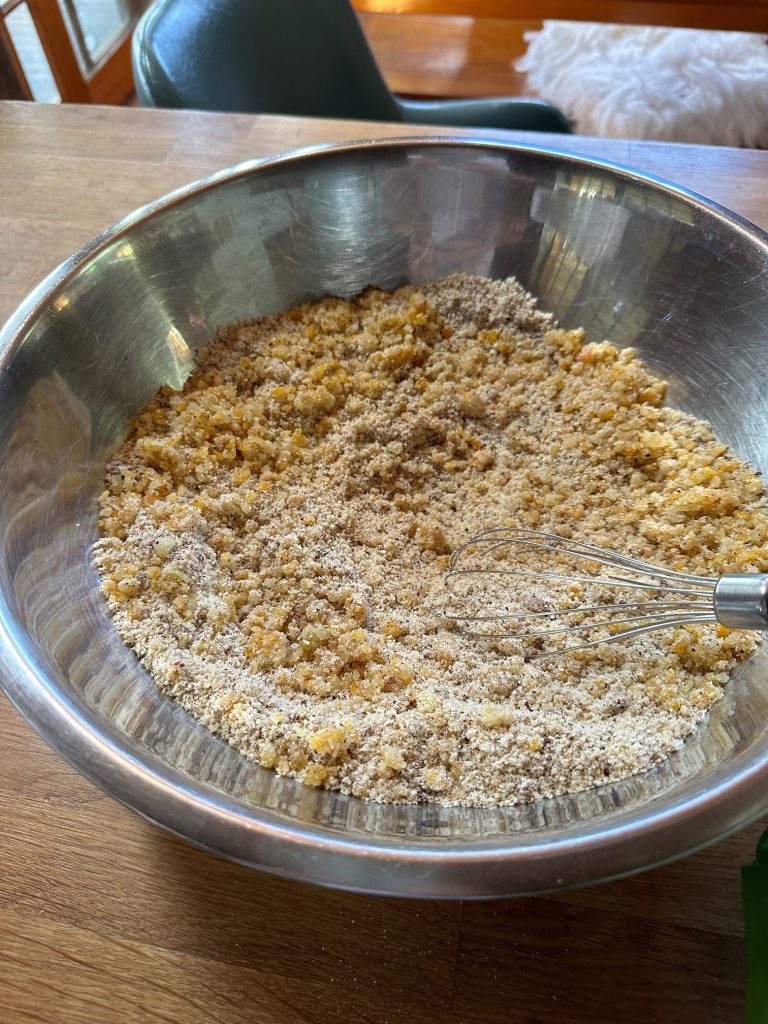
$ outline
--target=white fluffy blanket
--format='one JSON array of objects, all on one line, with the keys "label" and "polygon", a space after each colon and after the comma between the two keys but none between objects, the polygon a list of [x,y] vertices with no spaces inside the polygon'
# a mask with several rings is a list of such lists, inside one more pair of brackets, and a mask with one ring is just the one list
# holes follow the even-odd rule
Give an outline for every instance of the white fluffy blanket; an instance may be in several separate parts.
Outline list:
[{"label": "white fluffy blanket", "polygon": [[763,36],[744,33],[546,21],[541,31],[526,33],[527,52],[516,64],[516,69],[525,72],[531,90],[560,108],[580,134],[625,138],[666,140],[734,146],[768,147],[768,44]]}]

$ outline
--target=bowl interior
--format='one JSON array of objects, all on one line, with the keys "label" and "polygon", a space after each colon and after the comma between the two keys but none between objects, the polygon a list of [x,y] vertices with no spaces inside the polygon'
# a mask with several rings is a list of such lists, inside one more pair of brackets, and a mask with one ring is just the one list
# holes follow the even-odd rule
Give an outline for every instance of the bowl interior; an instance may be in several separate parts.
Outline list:
[{"label": "bowl interior", "polygon": [[370,284],[388,288],[460,271],[499,277],[515,274],[565,326],[584,326],[592,337],[637,346],[651,368],[670,381],[669,402],[711,421],[722,439],[762,470],[768,468],[768,290],[765,285],[766,247],[760,236],[694,201],[635,176],[549,153],[505,147],[443,143],[342,149],[242,170],[129,222],[87,254],[39,301],[2,355],[0,378],[0,529],[3,540],[0,586],[8,635],[46,699],[57,699],[150,771],[164,763],[176,769],[190,792],[217,794],[236,815],[262,813],[352,837],[508,845],[590,833],[654,809],[672,808],[760,763],[768,751],[768,677],[765,651],[740,667],[726,697],[682,751],[649,773],[587,793],[499,810],[377,805],[299,785],[249,763],[160,694],[115,633],[99,594],[89,555],[95,534],[95,504],[105,463],[133,416],[162,384],[181,384],[190,366],[190,351],[209,340],[218,325],[275,311],[328,294],[351,296]]}]

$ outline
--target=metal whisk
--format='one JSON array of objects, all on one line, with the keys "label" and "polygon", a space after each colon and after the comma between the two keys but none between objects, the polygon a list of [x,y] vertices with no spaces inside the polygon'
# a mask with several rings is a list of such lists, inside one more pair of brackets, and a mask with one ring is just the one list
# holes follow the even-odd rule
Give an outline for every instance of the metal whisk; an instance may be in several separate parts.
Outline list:
[{"label": "metal whisk", "polygon": [[[561,654],[660,630],[696,623],[718,622],[731,629],[768,630],[768,574],[735,573],[714,577],[693,575],[667,569],[603,548],[551,534],[520,528],[488,529],[454,550],[445,579],[449,588],[459,580],[467,585],[467,593],[479,606],[446,613],[466,635],[535,642],[539,647],[551,637],[563,638],[598,630],[602,635],[583,642],[535,652],[533,656]],[[523,586],[523,606],[517,605],[509,592],[513,585]],[[486,602],[491,592],[501,599],[501,607],[489,609]],[[583,603],[580,598],[585,589],[595,588],[596,596]],[[559,605],[551,604],[556,588],[563,590]],[[506,623],[506,627],[493,630],[479,624]],[[533,559],[535,569],[525,567]],[[617,598],[626,592],[628,601]]]}]

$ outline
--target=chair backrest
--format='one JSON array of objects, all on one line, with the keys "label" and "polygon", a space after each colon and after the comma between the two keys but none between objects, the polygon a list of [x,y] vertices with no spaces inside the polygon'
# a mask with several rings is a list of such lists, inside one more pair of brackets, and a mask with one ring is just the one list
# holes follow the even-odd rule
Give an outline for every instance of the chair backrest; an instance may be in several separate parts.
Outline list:
[{"label": "chair backrest", "polygon": [[354,118],[401,120],[400,110],[381,74],[349,0],[158,0],[139,21],[133,40],[134,73],[139,101],[148,106]]}]

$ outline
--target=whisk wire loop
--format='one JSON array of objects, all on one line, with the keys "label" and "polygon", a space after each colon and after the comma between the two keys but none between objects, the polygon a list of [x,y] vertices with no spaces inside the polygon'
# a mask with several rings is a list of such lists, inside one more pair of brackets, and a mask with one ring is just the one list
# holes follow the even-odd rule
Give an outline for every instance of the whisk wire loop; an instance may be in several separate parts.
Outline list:
[{"label": "whisk wire loop", "polygon": [[612,568],[623,567],[656,579],[676,580],[688,584],[715,585],[717,577],[693,575],[650,564],[615,551],[580,541],[573,541],[560,535],[521,528],[491,528],[477,535],[455,549],[450,560],[449,573],[453,570],[461,555],[469,548],[485,543],[492,543],[491,551],[512,544],[534,550],[561,553],[606,565]]},{"label": "whisk wire loop", "polygon": [[[446,617],[459,624],[512,622],[510,630],[461,629],[465,635],[493,640],[513,639],[540,645],[545,639],[600,631],[599,637],[558,648],[533,651],[532,657],[578,651],[664,629],[702,623],[723,622],[733,628],[768,629],[768,574],[728,574],[718,577],[685,573],[655,565],[603,547],[553,534],[524,528],[489,528],[456,548],[449,562],[445,583],[461,578],[496,579],[497,586],[506,580],[568,585],[566,603],[556,607],[469,611],[446,612]],[[573,604],[574,596],[590,585],[613,591],[636,591],[649,596],[644,600],[618,601],[612,592],[606,602]],[[515,550],[523,557],[535,556],[545,567],[539,571],[486,564],[506,549]],[[563,560],[580,566],[573,573],[563,570]],[[464,563],[474,555],[480,557],[480,564]],[[551,624],[545,628],[537,628],[547,620]],[[554,560],[553,572],[546,562]],[[572,621],[581,615],[586,621]]]}]

